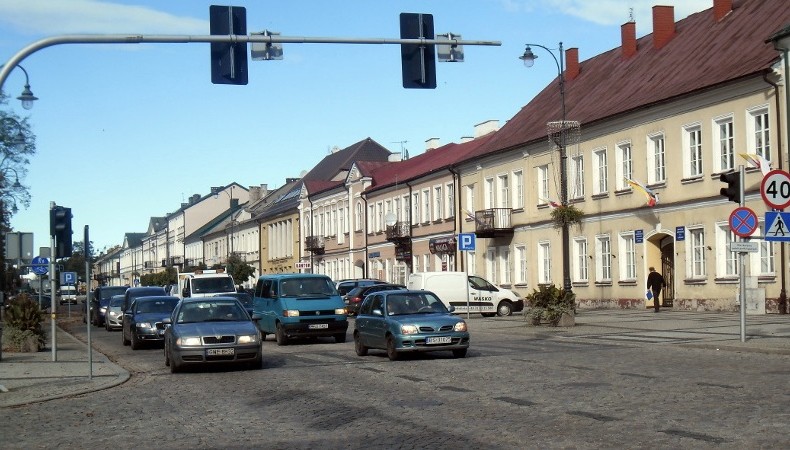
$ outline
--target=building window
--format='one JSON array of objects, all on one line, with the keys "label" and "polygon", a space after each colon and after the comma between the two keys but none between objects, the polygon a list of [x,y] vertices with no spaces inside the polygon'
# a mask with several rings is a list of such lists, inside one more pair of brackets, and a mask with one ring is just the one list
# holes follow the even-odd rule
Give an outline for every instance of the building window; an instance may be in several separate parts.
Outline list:
[{"label": "building window", "polygon": [[452,183],[446,185],[445,190],[447,197],[445,218],[451,218],[455,217],[455,206],[454,191],[454,187]]},{"label": "building window", "polygon": [[748,131],[752,137],[751,142],[748,143],[748,149],[749,153],[754,153],[770,161],[770,124],[767,106],[763,106],[749,111],[749,117],[747,122]]},{"label": "building window", "polygon": [[598,282],[611,282],[612,275],[611,274],[611,244],[609,236],[596,236],[596,277]]},{"label": "building window", "polygon": [[375,208],[375,204],[370,204],[372,205],[368,205],[368,215],[369,221],[368,219],[367,233],[372,233],[374,230],[374,226],[375,226],[374,222],[376,217]]},{"label": "building window", "polygon": [[362,231],[363,225],[363,216],[364,218],[362,202],[358,202],[356,206],[355,219],[355,231]]},{"label": "building window", "polygon": [[516,284],[527,284],[527,255],[526,246],[522,245],[516,245],[515,248],[515,264],[516,262],[515,280]]},{"label": "building window", "polygon": [[571,198],[577,199],[584,197],[584,163],[582,155],[578,155],[571,158],[571,193],[570,191]]},{"label": "building window", "polygon": [[476,261],[475,252],[471,251],[466,251],[466,262],[467,274],[472,275],[476,275]]},{"label": "building window", "polygon": [[474,218],[474,212],[476,211],[475,196],[475,187],[472,183],[471,185],[466,186],[466,206],[469,213],[472,214],[472,218]]},{"label": "building window", "polygon": [[620,251],[620,266],[619,268],[621,280],[636,280],[636,259],[635,240],[633,231],[620,234],[620,243],[619,247]]},{"label": "building window", "polygon": [[701,139],[701,128],[698,123],[684,128],[683,144],[685,150],[684,154],[685,168],[684,176],[688,178],[698,177],[703,174],[702,144]]},{"label": "building window", "polygon": [[499,247],[499,262],[500,274],[499,281],[500,283],[510,285],[512,280],[511,275],[512,271],[510,257],[510,247]]},{"label": "building window", "polygon": [[717,270],[717,277],[734,277],[739,275],[737,260],[737,253],[730,251],[730,243],[735,240],[735,235],[730,231],[728,223],[719,223],[716,228]]},{"label": "building window", "polygon": [[664,138],[663,134],[649,136],[648,148],[651,153],[648,156],[648,183],[652,184],[664,182],[666,179],[665,152],[664,145]]},{"label": "building window", "polygon": [[420,207],[420,196],[419,192],[412,193],[412,203],[411,207],[412,213],[412,224],[417,224],[421,222]]},{"label": "building window", "polygon": [[593,175],[594,177],[593,181],[594,189],[593,194],[600,194],[608,192],[608,162],[606,149],[601,149],[594,152],[593,155],[596,169]]},{"label": "building window", "polygon": [[549,173],[547,164],[536,168],[536,177],[538,184],[537,188],[539,200],[539,204],[543,204],[547,203],[550,198],[549,189]]},{"label": "building window", "polygon": [[497,202],[495,203],[497,207],[505,208],[509,207],[510,198],[509,191],[509,178],[507,174],[503,174],[498,176],[498,190],[500,194]]},{"label": "building window", "polygon": [[538,243],[538,278],[540,284],[551,284],[551,246],[550,242],[543,241]]},{"label": "building window", "polygon": [[588,282],[588,246],[586,238],[575,238],[573,245],[573,259],[576,263],[573,272],[573,281],[580,282]]},{"label": "building window", "polygon": [[493,178],[487,178],[484,182],[485,189],[484,196],[484,209],[489,209],[494,207],[495,203],[494,181]]},{"label": "building window", "polygon": [[733,125],[732,117],[727,117],[716,120],[714,126],[715,140],[715,150],[718,156],[718,171],[722,172],[730,170],[734,168],[734,148]]},{"label": "building window", "polygon": [[617,173],[616,186],[618,190],[623,190],[629,188],[630,186],[624,179],[632,179],[632,151],[630,142],[618,144],[616,157],[617,161]]},{"label": "building window", "polygon": [[486,272],[486,278],[496,285],[498,283],[496,257],[496,248],[494,247],[488,249],[485,256]]},{"label": "building window", "polygon": [[422,193],[423,203],[422,208],[423,220],[425,223],[430,222],[431,218],[431,207],[430,190],[424,189]]},{"label": "building window", "polygon": [[688,265],[687,272],[689,277],[695,279],[705,278],[707,276],[706,269],[706,243],[704,229],[700,227],[698,228],[688,228],[689,239],[687,241],[688,246],[687,251],[691,256],[688,260]]},{"label": "building window", "polygon": [[513,171],[513,203],[512,207],[515,209],[522,209],[524,206],[523,179],[523,173],[520,169],[519,171]]},{"label": "building window", "polygon": [[[774,246],[772,241],[759,240],[760,247],[759,250],[759,254],[749,254],[751,274],[756,274],[760,276],[776,276],[775,269]],[[763,230],[765,225],[764,221],[761,221],[760,227],[758,227],[758,234]]]},{"label": "building window", "polygon": [[434,186],[434,220],[441,220],[444,216],[444,210],[443,201],[444,199],[442,193],[442,186]]}]

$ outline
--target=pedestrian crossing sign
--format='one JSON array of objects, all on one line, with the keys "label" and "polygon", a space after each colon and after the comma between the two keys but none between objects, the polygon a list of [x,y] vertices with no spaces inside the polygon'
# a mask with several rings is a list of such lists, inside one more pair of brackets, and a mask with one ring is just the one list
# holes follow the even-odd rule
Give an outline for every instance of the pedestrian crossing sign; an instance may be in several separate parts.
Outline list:
[{"label": "pedestrian crossing sign", "polygon": [[776,212],[766,212],[765,219],[766,228],[765,230],[764,237],[766,241],[783,241],[790,242],[790,228],[787,227],[790,223],[790,213]]}]

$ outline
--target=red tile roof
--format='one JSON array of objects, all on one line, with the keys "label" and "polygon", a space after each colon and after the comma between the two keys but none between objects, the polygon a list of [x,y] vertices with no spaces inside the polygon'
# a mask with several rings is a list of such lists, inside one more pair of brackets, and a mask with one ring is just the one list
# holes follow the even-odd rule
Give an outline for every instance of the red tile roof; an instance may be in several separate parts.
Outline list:
[{"label": "red tile roof", "polygon": [[[742,0],[733,2],[733,10],[720,21],[715,21],[713,7],[676,22],[675,36],[662,49],[653,49],[653,34],[638,39],[636,55],[624,60],[620,46],[580,63],[580,74],[574,79],[565,81],[566,120],[580,121],[582,127],[599,121],[697,92],[745,77],[759,76],[779,59],[779,53],[765,39],[779,30],[790,21],[790,10],[787,0]],[[533,141],[547,140],[546,122],[560,120],[560,96],[558,83],[555,79],[503,126],[477,155],[514,148]]]}]

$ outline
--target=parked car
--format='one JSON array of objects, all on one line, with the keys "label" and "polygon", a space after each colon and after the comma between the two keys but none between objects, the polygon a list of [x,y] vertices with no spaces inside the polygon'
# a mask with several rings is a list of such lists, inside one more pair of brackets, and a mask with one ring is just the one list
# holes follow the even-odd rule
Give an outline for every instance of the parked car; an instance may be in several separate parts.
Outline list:
[{"label": "parked car", "polygon": [[382,280],[374,279],[349,279],[345,280],[342,280],[337,283],[336,286],[338,293],[341,297],[345,295],[352,289],[356,287],[363,286],[367,286],[377,284],[387,284],[387,282]]},{"label": "parked car", "polygon": [[172,373],[181,371],[185,366],[192,365],[247,364],[251,368],[258,369],[262,368],[262,354],[261,335],[254,322],[256,315],[251,319],[237,299],[230,297],[192,297],[181,300],[177,305],[171,317],[164,320],[166,328],[164,349],[165,365],[170,367]]},{"label": "parked car", "polygon": [[131,345],[132,350],[138,350],[143,342],[163,342],[165,326],[163,322],[165,318],[169,318],[180,298],[173,296],[151,296],[149,297],[140,297],[135,299],[128,310],[124,312],[122,323],[122,340],[124,345]]},{"label": "parked car", "polygon": [[166,296],[168,295],[163,287],[159,286],[149,286],[145,287],[139,287],[127,288],[124,294],[124,301],[122,305],[122,309],[124,312],[128,310],[132,302],[137,298],[147,296]]},{"label": "parked car", "polygon": [[236,298],[242,305],[251,317],[253,314],[253,299],[252,295],[246,292],[235,292],[237,293],[217,294],[215,296]]},{"label": "parked car", "polygon": [[128,286],[100,286],[94,289],[91,300],[91,311],[90,315],[92,324],[96,326],[103,326],[107,307],[112,296],[117,295],[123,295],[128,288]]},{"label": "parked car", "polygon": [[105,317],[105,330],[110,331],[120,329],[122,328],[123,311],[122,307],[124,299],[124,295],[116,295],[111,297]]},{"label": "parked car", "polygon": [[400,353],[413,352],[451,351],[455,358],[465,358],[470,342],[466,321],[452,314],[454,307],[448,307],[431,291],[399,290],[378,292],[368,295],[362,303],[356,320],[353,334],[356,354],[364,357],[370,348],[385,349],[390,360],[397,360]]},{"label": "parked car", "polygon": [[362,302],[367,295],[371,293],[387,290],[406,289],[406,286],[398,284],[373,284],[375,285],[359,286],[351,290],[343,297],[347,314],[352,315],[356,315]]}]

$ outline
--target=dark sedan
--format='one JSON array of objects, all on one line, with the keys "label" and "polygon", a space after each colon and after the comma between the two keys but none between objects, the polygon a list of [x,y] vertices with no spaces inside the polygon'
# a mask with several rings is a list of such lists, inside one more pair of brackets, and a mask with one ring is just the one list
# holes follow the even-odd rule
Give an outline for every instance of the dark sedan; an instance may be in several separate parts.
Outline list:
[{"label": "dark sedan", "polygon": [[376,285],[360,286],[353,289],[343,296],[347,314],[352,315],[356,315],[362,302],[367,295],[374,292],[390,290],[406,289],[406,286],[398,284],[374,284]]},{"label": "dark sedan", "polygon": [[128,310],[124,312],[122,323],[122,340],[124,345],[130,345],[133,350],[139,349],[143,342],[164,342],[164,319],[169,318],[180,298],[173,296],[150,296],[135,299]]},{"label": "dark sedan", "polygon": [[165,363],[173,373],[181,371],[185,366],[235,364],[246,364],[249,368],[260,369],[263,365],[261,338],[258,328],[237,299],[229,297],[193,297],[183,299],[177,306],[171,318],[165,320],[166,327],[164,352]]},{"label": "dark sedan", "polygon": [[234,293],[227,293],[214,295],[220,297],[229,297],[236,298],[242,305],[251,317],[253,313],[253,298],[251,294],[244,292],[238,292]]}]

